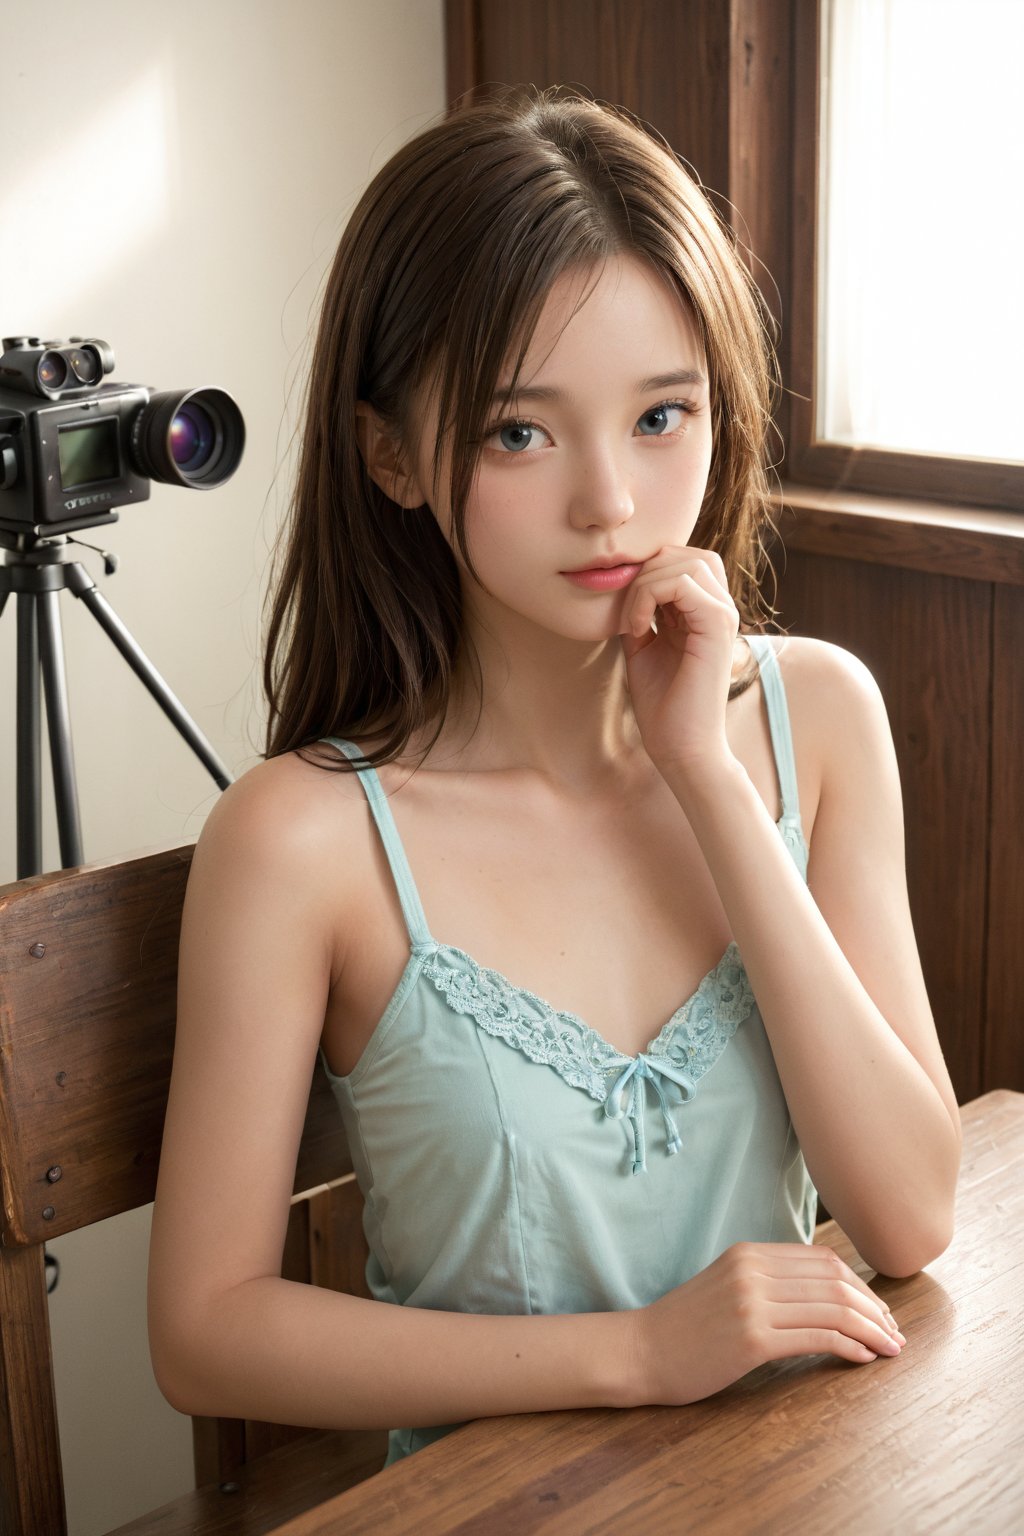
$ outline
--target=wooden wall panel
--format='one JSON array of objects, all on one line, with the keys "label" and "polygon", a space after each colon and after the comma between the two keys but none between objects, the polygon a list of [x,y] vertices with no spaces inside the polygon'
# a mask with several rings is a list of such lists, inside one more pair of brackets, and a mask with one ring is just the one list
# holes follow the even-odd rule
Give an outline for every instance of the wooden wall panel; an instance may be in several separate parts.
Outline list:
[{"label": "wooden wall panel", "polygon": [[[777,214],[791,199],[792,75],[792,0],[569,0],[523,0],[513,8],[497,0],[445,0],[448,100],[483,94],[494,84],[579,85],[599,98],[624,106],[654,127],[694,169],[737,234],[746,259],[776,325],[775,340],[785,376],[787,339],[783,323],[790,280],[788,222]],[[788,401],[782,397],[776,414],[781,432],[787,431]]]},{"label": "wooden wall panel", "polygon": [[[779,330],[775,338],[783,379],[788,377],[788,334],[782,322],[788,318],[786,296],[791,282],[789,233],[777,212],[791,201],[792,60],[790,7],[786,0],[732,0],[728,151],[729,157],[728,196],[735,209],[732,221],[738,237],[748,249],[747,263]],[[776,415],[783,435],[787,429],[788,398],[781,398]]]},{"label": "wooden wall panel", "polygon": [[1024,805],[1024,587],[998,586],[994,590],[992,803],[988,919],[991,960],[988,968],[986,1023],[983,1044],[984,1080],[987,1086],[1024,1089]]},{"label": "wooden wall panel", "polygon": [[782,621],[791,632],[816,636],[846,647],[870,666],[886,700],[899,764],[904,800],[909,894],[929,995],[958,1099],[962,1101],[983,1092],[980,1044],[984,1031],[985,976],[986,848],[989,807],[989,722],[991,670],[991,585],[791,552],[778,560]]},{"label": "wooden wall panel", "polygon": [[[475,66],[481,84],[579,85],[599,98],[624,106],[657,128],[714,192],[728,196],[729,164],[729,74],[731,5],[710,5],[701,0],[628,0],[523,0],[511,7],[503,0],[475,0]],[[465,7],[459,12],[465,27]]]}]

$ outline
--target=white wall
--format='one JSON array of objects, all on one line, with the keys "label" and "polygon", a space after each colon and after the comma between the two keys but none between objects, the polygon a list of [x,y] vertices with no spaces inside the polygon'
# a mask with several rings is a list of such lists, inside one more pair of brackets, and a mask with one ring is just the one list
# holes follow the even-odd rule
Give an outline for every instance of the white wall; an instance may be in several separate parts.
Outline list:
[{"label": "white wall", "polygon": [[[104,336],[116,351],[115,379],[163,388],[218,384],[236,396],[249,438],[244,463],[230,484],[207,494],[154,485],[151,500],[83,538],[117,552],[122,569],[108,580],[96,555],[78,552],[107,597],[234,773],[257,760],[263,720],[256,667],[268,551],[287,498],[293,403],[319,283],[349,209],[372,171],[444,106],[442,0],[180,0],[171,8],[142,0],[48,0],[46,5],[6,6],[3,29],[4,82],[0,108],[0,334]],[[51,1309],[72,1536],[105,1530],[191,1486],[190,1429],[159,1399],[149,1374],[142,1303],[148,1213],[54,1242],[63,1272]],[[61,597],[85,854],[89,861],[194,838],[218,791],[79,601]],[[0,619],[0,881],[14,879],[15,616],[13,599]],[[95,1383],[123,1370],[115,1414],[95,1412]],[[46,797],[45,867],[59,865],[50,796]]]}]

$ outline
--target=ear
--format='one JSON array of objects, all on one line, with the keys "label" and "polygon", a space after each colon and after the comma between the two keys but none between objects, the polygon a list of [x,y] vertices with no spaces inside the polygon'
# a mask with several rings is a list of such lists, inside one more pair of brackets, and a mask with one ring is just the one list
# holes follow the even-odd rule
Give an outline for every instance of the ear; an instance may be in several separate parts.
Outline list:
[{"label": "ear", "polygon": [[359,401],[356,405],[356,426],[358,446],[368,473],[377,486],[393,501],[404,508],[414,508],[424,505],[427,499],[422,490],[416,470],[410,463],[406,450],[375,410],[367,402]]}]

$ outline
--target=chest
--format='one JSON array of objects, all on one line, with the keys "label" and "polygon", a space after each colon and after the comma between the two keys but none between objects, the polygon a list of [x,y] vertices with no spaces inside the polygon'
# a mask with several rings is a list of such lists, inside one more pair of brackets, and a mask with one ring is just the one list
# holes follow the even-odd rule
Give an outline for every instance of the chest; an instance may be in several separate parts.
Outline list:
[{"label": "chest", "polygon": [[[628,793],[570,800],[526,789],[514,777],[420,773],[390,796],[392,814],[434,940],[463,949],[479,964],[579,1017],[627,1056],[642,1050],[721,958],[732,937],[712,877],[677,801],[659,775],[642,780]],[[331,996],[323,1044],[335,1072],[350,1072],[390,1001],[408,959],[410,941],[382,841],[368,819],[359,933],[348,933],[342,982]],[[774,819],[779,815],[778,786],[769,733],[754,690],[732,706],[732,744]]]},{"label": "chest", "polygon": [[555,807],[529,797],[507,800],[490,815],[465,812],[449,826],[444,852],[437,846],[436,829],[424,822],[411,829],[407,844],[432,936],[468,951],[477,961],[541,995],[555,1007],[577,1013],[616,1045],[640,1048],[721,955],[730,938],[714,885],[691,831],[672,796],[655,785],[627,797]]}]

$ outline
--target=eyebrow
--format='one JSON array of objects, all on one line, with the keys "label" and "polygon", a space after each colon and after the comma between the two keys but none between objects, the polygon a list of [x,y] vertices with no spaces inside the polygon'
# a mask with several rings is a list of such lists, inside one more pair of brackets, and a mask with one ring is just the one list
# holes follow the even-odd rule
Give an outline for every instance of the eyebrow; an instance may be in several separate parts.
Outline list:
[{"label": "eyebrow", "polygon": [[[635,392],[640,395],[659,390],[691,385],[704,385],[707,381],[705,375],[696,369],[688,368],[651,376],[639,381]],[[514,389],[508,386],[502,386],[495,389],[493,399],[494,403],[504,403],[513,400],[555,400],[563,398],[563,392],[553,387],[545,386],[522,386]]]}]

